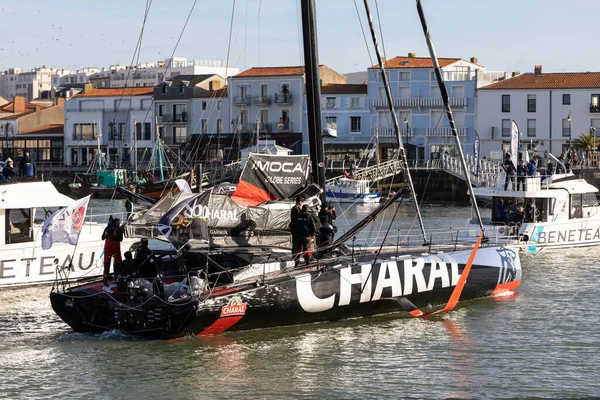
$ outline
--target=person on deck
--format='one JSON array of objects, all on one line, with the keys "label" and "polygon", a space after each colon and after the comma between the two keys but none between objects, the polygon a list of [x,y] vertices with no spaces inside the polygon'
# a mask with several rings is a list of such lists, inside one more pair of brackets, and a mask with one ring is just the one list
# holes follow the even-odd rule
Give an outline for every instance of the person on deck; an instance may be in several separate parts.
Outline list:
[{"label": "person on deck", "polygon": [[318,214],[321,225],[319,233],[318,244],[317,242],[318,247],[326,247],[333,242],[335,231],[334,221],[336,218],[335,208],[329,202],[325,202],[321,204],[321,209]]},{"label": "person on deck", "polygon": [[14,177],[18,176],[17,172],[15,171],[13,165],[13,159],[7,158],[5,166],[2,171],[2,174],[6,180],[10,180]]},{"label": "person on deck", "polygon": [[512,162],[510,153],[506,153],[505,156],[502,166],[506,174],[504,190],[506,191],[508,189],[509,181],[511,181],[511,189],[515,190],[514,189],[515,177],[515,167]]},{"label": "person on deck", "polygon": [[302,213],[302,209],[303,201],[299,196],[296,200],[296,204],[292,208],[290,214],[290,225],[289,225],[292,236],[292,253],[294,256],[294,260],[297,267],[300,256],[302,250],[303,236],[303,231],[298,220],[298,216]]},{"label": "person on deck", "polygon": [[506,223],[505,203],[504,199],[500,199],[497,205],[496,211],[497,221],[499,222]]},{"label": "person on deck", "polygon": [[145,239],[141,239],[140,244],[135,253],[135,258],[134,260],[136,264],[138,276],[148,278],[152,278],[156,276],[156,268],[154,264],[151,259],[152,252],[148,246],[148,239],[143,238]]},{"label": "person on deck", "polygon": [[533,197],[526,206],[525,209],[525,221],[528,222],[536,222],[536,209],[535,200]]},{"label": "person on deck", "polygon": [[35,176],[36,174],[36,167],[35,162],[30,156],[29,152],[26,151],[19,164],[19,171],[22,176]]},{"label": "person on deck", "polygon": [[114,258],[114,265],[120,264],[122,260],[120,244],[123,240],[123,229],[120,224],[120,219],[118,218],[113,219],[109,217],[109,223],[102,235],[102,240],[105,240],[103,261],[104,263],[103,284],[106,288],[108,285],[108,280],[110,271],[111,259]]},{"label": "person on deck", "polygon": [[533,159],[531,159],[527,165],[527,172],[528,176],[536,176],[537,170],[537,161],[534,157]]},{"label": "person on deck", "polygon": [[528,173],[528,168],[524,165],[524,160],[520,159],[517,168],[517,191],[521,190],[525,191],[525,180]]},{"label": "person on deck", "polygon": [[[301,224],[303,234],[302,251],[304,260],[307,265],[313,260],[313,255],[312,250],[313,246],[314,236],[316,232],[316,228],[315,217],[310,213],[310,209],[308,204],[304,204],[302,207],[302,211],[297,218],[299,225]],[[296,265],[297,267],[297,260]]]}]

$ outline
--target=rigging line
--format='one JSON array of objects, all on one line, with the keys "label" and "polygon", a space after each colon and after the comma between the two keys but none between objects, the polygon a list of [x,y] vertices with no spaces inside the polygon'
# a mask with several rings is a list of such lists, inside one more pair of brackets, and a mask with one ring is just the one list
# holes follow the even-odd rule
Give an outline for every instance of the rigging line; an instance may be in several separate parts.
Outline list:
[{"label": "rigging line", "polygon": [[[413,193],[414,204],[416,213],[418,217],[425,245],[427,242],[427,237],[416,194],[412,179],[408,165],[406,154],[397,117],[395,113],[394,105],[390,87],[388,83],[384,64],[381,55],[379,51],[379,47],[368,3],[368,0],[364,0],[365,9],[370,30],[381,73],[389,108],[394,122],[394,127],[397,136],[399,148],[400,158],[406,178]],[[394,221],[392,220],[390,224]]]},{"label": "rigging line", "polygon": [[[141,48],[145,27],[149,13],[151,5],[153,0],[146,0],[146,6],[143,20],[142,25],[136,46],[130,63],[130,67],[127,71],[127,75],[125,79],[125,84],[121,93],[120,99],[117,103],[118,107],[113,118],[113,129],[111,133],[114,135],[115,133],[114,126],[124,95],[125,91],[127,87],[127,82],[132,69],[133,65],[139,63]],[[130,101],[129,108],[126,119],[126,122],[128,125],[131,108],[131,99]],[[135,73],[134,76],[131,87],[132,89],[135,85]],[[130,92],[131,93],[130,100],[133,95],[133,90],[131,89]]]},{"label": "rigging line", "polygon": [[[186,20],[171,54],[171,56],[168,63],[167,63],[163,72],[162,81],[158,84],[164,83],[166,76],[167,71],[168,71],[172,64],[174,55],[176,51],[190,19],[196,5],[197,1],[198,0],[194,0],[194,1],[187,16]],[[150,106],[144,117],[143,122],[146,122],[151,111],[152,111],[155,100],[153,95]],[[158,136],[158,131],[154,133]]]},{"label": "rigging line", "polygon": [[373,60],[370,51],[367,39],[367,35],[365,33],[364,26],[362,21],[360,17],[360,14],[357,3],[357,0],[354,0],[354,3],[357,16],[361,29],[361,30],[365,44],[365,45],[370,62],[371,65],[374,65]]},{"label": "rigging line", "polygon": [[262,0],[259,0],[258,10],[257,15],[257,32],[258,42],[257,40],[258,46],[258,64],[260,67],[261,63],[261,56],[260,52],[261,48],[260,35],[260,15],[262,3]]},{"label": "rigging line", "polygon": [[485,230],[479,209],[477,205],[476,199],[470,177],[470,172],[465,160],[464,154],[451,108],[447,91],[435,50],[426,21],[423,8],[420,0],[416,0],[416,4],[424,35],[428,46],[434,69],[437,81],[445,107],[446,112],[449,122],[459,153],[463,170],[471,198],[474,205],[479,224],[482,232],[484,242],[488,240],[485,235]]},{"label": "rigging line", "polygon": [[379,32],[381,37],[381,44],[384,57],[386,57],[387,58],[385,46],[384,42],[384,38],[382,29],[381,24],[381,20],[378,5],[378,0],[375,0],[375,4],[377,19],[379,28]]}]

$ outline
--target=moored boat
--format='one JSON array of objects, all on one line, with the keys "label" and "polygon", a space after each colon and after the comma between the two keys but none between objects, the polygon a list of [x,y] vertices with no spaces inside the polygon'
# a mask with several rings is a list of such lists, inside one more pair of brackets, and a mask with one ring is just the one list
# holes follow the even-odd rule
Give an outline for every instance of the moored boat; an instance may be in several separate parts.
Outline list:
[{"label": "moored boat", "polygon": [[376,203],[380,202],[381,194],[379,191],[371,191],[370,186],[371,182],[367,180],[357,180],[349,178],[340,178],[333,184],[326,186],[326,197],[328,201],[343,203]]},{"label": "moored boat", "polygon": [[[0,231],[0,288],[7,287],[39,284],[55,282],[57,271],[69,272],[69,278],[75,280],[85,277],[94,277],[102,274],[102,252],[104,240],[100,240],[105,224],[84,221],[81,231],[79,242],[76,248],[68,244],[58,243],[47,250],[42,249],[42,224],[54,211],[74,203],[74,200],[58,192],[51,182],[32,180],[22,181],[12,180],[0,182],[0,226],[7,227]],[[125,239],[123,245],[128,247],[135,240]]]}]

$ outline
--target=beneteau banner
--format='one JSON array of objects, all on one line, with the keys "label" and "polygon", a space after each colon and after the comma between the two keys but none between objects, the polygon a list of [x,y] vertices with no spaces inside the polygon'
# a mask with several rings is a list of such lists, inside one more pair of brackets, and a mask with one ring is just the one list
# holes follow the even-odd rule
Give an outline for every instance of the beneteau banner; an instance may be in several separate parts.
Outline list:
[{"label": "beneteau banner", "polygon": [[51,248],[54,243],[67,243],[72,245],[76,245],[83,225],[88,205],[91,195],[89,195],[68,206],[53,213],[50,217],[46,219],[42,227],[42,249],[47,250]]},{"label": "beneteau banner", "polygon": [[512,119],[511,132],[511,160],[516,169],[517,165],[518,159],[518,153],[519,133],[519,129],[515,121],[513,120]]},{"label": "beneteau banner", "polygon": [[480,141],[479,136],[477,132],[475,132],[475,137],[473,145],[473,151],[474,159],[473,172],[472,172],[474,176],[478,176],[479,164],[479,155]]},{"label": "beneteau banner", "polygon": [[200,242],[205,243],[209,241],[208,222],[210,217],[209,200],[212,190],[208,190],[198,194],[194,195],[190,198],[177,204],[165,214],[159,221],[157,227],[160,233],[163,235],[178,249],[186,245]]},{"label": "beneteau banner", "polygon": [[290,156],[255,154],[250,154],[235,192],[231,198],[243,205],[254,206],[269,200],[280,200],[289,198],[306,185],[309,169],[309,160],[308,155]]}]

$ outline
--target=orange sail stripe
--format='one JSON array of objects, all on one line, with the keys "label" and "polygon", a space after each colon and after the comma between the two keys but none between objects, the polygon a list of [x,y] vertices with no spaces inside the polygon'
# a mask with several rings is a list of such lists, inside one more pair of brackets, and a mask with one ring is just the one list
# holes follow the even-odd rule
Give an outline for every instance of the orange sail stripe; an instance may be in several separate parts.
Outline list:
[{"label": "orange sail stripe", "polygon": [[231,197],[235,202],[241,205],[248,206],[255,206],[269,200],[276,200],[268,192],[240,179],[235,191]]}]

